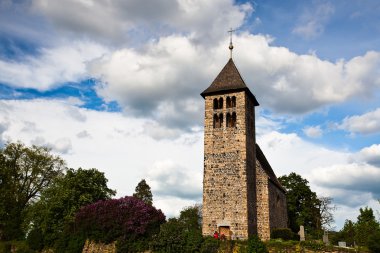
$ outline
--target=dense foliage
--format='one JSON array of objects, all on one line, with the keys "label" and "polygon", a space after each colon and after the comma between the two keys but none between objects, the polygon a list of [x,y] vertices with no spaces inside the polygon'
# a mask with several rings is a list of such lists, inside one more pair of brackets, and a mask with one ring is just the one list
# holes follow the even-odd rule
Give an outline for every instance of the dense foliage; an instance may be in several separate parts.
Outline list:
[{"label": "dense foliage", "polygon": [[150,205],[152,205],[153,201],[153,196],[150,187],[146,182],[145,179],[142,179],[138,184],[135,189],[135,194],[134,192],[133,196],[142,200],[146,203]]},{"label": "dense foliage", "polygon": [[40,200],[34,204],[31,210],[30,218],[33,225],[34,229],[39,229],[43,234],[45,246],[53,246],[55,241],[61,236],[66,226],[69,226],[74,220],[76,212],[83,206],[102,200],[110,199],[116,192],[107,187],[107,180],[102,172],[95,169],[86,169],[79,168],[78,170],[68,169],[65,175],[55,179],[52,185],[43,191]]},{"label": "dense foliage", "polygon": [[161,211],[137,198],[133,197],[125,197],[123,198],[100,201],[86,206],[80,209],[75,218],[74,228],[77,235],[81,237],[103,242],[107,243],[118,240],[119,242],[118,247],[122,248],[128,245],[129,252],[142,251],[148,248],[148,242],[152,236],[159,232],[160,225],[165,222],[165,216]]},{"label": "dense foliage", "polygon": [[321,229],[321,216],[319,206],[320,206],[320,202],[315,192],[311,191],[307,180],[303,178],[299,175],[293,172],[287,176],[283,176],[279,177],[279,181],[286,190],[288,218],[289,226],[292,231],[296,233],[299,231],[300,225],[303,225],[308,232],[309,232]]},{"label": "dense foliage", "polygon": [[166,223],[161,225],[160,232],[152,243],[152,247],[155,252],[192,252],[200,250],[203,239],[201,230],[199,206],[193,206],[185,208],[181,212],[179,218],[173,218],[169,219]]},{"label": "dense foliage", "polygon": [[355,240],[358,245],[363,245],[368,246],[369,239],[369,235],[376,234],[374,233],[379,233],[380,229],[379,223],[376,221],[375,217],[371,208],[365,207],[367,208],[360,208],[360,213],[358,217],[357,218],[357,222],[355,228]]},{"label": "dense foliage", "polygon": [[266,247],[264,243],[259,239],[257,235],[256,235],[249,237],[248,241],[247,252],[248,253],[267,253],[269,252]]},{"label": "dense foliage", "polygon": [[37,198],[41,191],[50,186],[53,181],[57,176],[61,175],[64,169],[64,161],[60,158],[51,154],[49,148],[33,146],[28,147],[20,143],[7,143],[3,149],[0,149],[0,236],[0,240],[11,240],[24,238],[26,230],[25,226],[25,219],[31,205]]},{"label": "dense foliage", "polygon": [[275,239],[290,240],[299,240],[299,236],[293,232],[288,228],[276,228],[278,229],[273,229],[271,233],[271,239]]}]

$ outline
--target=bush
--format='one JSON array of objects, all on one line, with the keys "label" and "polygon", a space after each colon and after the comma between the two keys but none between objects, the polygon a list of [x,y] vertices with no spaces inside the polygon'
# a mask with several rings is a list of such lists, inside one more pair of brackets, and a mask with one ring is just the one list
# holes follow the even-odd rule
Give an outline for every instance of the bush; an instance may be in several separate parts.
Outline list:
[{"label": "bush", "polygon": [[0,253],[11,253],[11,246],[10,242],[4,242],[0,241]]},{"label": "bush", "polygon": [[248,253],[268,253],[268,251],[264,243],[259,239],[257,235],[256,235],[249,237],[248,241],[247,252]]},{"label": "bush", "polygon": [[219,247],[219,240],[216,239],[212,237],[205,237],[201,245],[200,252],[203,253],[216,253],[218,251]]},{"label": "bush", "polygon": [[66,252],[75,253],[81,253],[83,249],[86,239],[83,235],[79,235],[75,233],[69,233],[71,232],[66,230],[61,236],[58,240],[55,241],[54,248],[56,253],[68,253]]},{"label": "bush", "polygon": [[29,246],[32,250],[40,251],[42,250],[44,246],[43,241],[43,237],[42,233],[40,229],[34,229],[30,231],[27,238],[27,242]]},{"label": "bush", "polygon": [[301,244],[303,247],[316,251],[320,251],[323,250],[325,246],[323,242],[322,241],[308,240],[306,241],[302,241]]},{"label": "bush", "polygon": [[[137,243],[137,241],[144,240],[150,238],[159,231],[160,224],[165,223],[165,216],[161,211],[152,206],[147,204],[141,200],[134,197],[125,197],[118,199],[104,200],[82,207],[76,215],[74,225],[77,233],[85,238],[106,243],[108,243],[119,240],[123,241],[123,244]],[[143,245],[148,249],[148,244],[146,243]]]},{"label": "bush", "polygon": [[271,233],[271,238],[274,239],[291,240],[293,240],[295,236],[295,232],[294,234],[289,228],[275,228],[277,229],[273,229]]}]

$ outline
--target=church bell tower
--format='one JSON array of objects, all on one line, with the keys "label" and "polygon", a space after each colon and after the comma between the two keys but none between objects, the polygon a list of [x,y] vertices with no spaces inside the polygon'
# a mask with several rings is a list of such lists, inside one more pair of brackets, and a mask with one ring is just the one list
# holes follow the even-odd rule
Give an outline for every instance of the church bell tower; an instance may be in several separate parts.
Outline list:
[{"label": "church bell tower", "polygon": [[227,63],[209,87],[200,94],[205,101],[204,136],[204,166],[203,189],[203,217],[202,232],[204,236],[213,235],[215,231],[231,239],[239,238],[246,239],[250,235],[257,232],[256,183],[256,151],[255,128],[255,106],[259,105],[255,97],[246,85],[232,59],[232,40],[230,44],[231,56]]}]

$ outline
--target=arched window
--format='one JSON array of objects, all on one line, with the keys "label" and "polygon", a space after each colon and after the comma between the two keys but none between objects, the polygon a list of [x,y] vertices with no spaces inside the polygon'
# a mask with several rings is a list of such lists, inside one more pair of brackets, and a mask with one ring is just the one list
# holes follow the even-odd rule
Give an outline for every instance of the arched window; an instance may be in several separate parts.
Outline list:
[{"label": "arched window", "polygon": [[234,111],[232,114],[231,125],[231,127],[235,127],[236,125],[236,114]]},{"label": "arched window", "polygon": [[231,98],[228,96],[226,100],[226,108],[231,108]]},{"label": "arched window", "polygon": [[217,128],[219,123],[219,119],[217,115],[218,114],[214,114],[213,119],[213,128]]},{"label": "arched window", "polygon": [[219,104],[218,109],[222,109],[223,107],[223,98],[219,98]]},{"label": "arched window", "polygon": [[223,115],[221,112],[219,115],[219,128],[223,126]]},{"label": "arched window", "polygon": [[216,97],[213,101],[213,107],[214,111],[216,109],[218,109],[218,100]]},{"label": "arched window", "polygon": [[231,100],[231,107],[236,107],[236,98],[234,95]]},{"label": "arched window", "polygon": [[231,125],[231,117],[230,113],[227,113],[226,118],[226,127],[230,127]]}]

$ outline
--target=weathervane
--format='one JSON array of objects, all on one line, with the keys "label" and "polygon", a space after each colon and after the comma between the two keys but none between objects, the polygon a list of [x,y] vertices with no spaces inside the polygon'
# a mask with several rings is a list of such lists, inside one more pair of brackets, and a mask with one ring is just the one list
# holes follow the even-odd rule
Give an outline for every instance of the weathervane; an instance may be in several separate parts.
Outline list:
[{"label": "weathervane", "polygon": [[236,32],[236,29],[229,28],[231,29],[227,32],[230,33],[230,42],[229,46],[230,52],[230,58],[232,58],[232,51],[234,47],[233,48],[232,39],[232,34],[235,30]]}]

